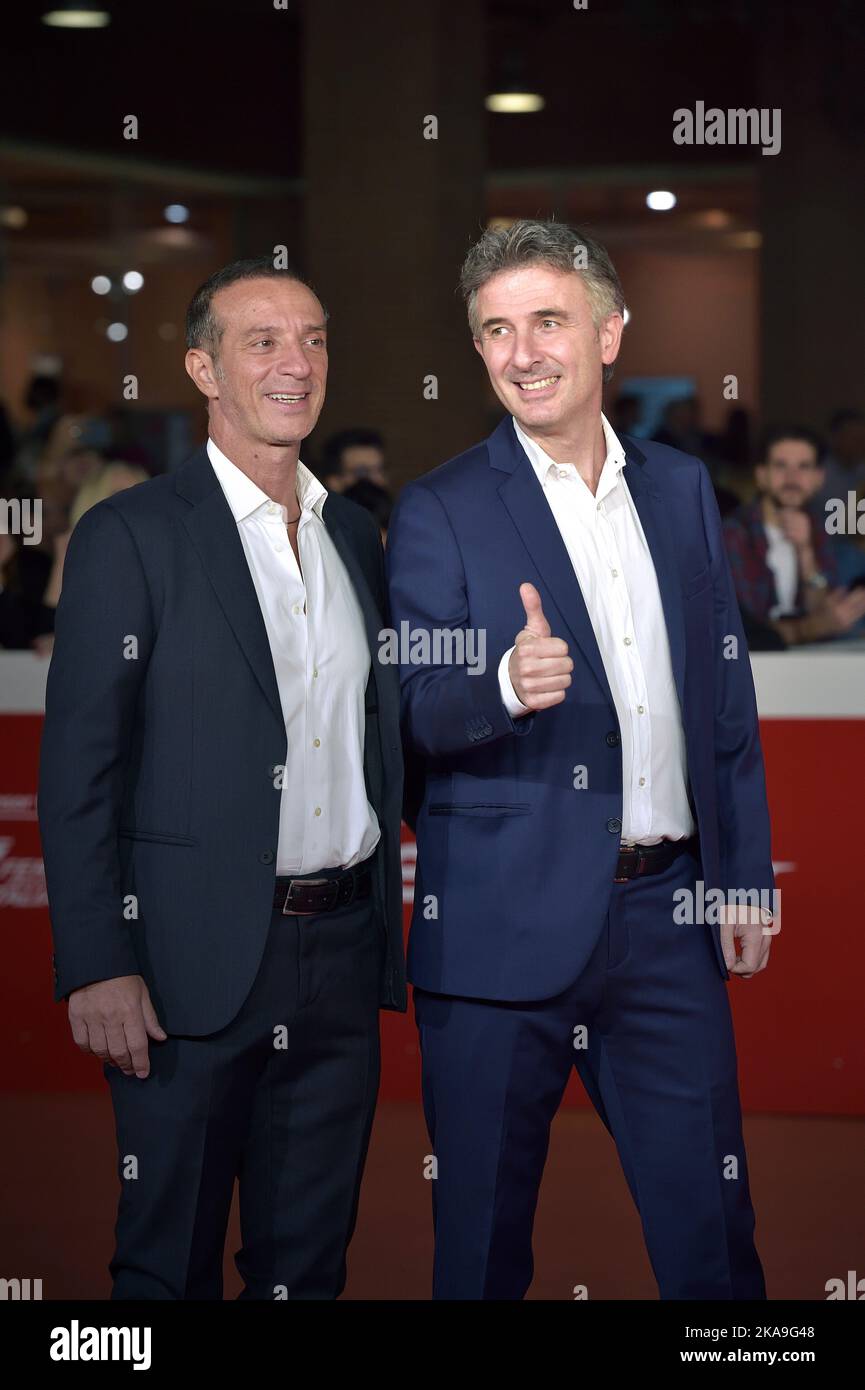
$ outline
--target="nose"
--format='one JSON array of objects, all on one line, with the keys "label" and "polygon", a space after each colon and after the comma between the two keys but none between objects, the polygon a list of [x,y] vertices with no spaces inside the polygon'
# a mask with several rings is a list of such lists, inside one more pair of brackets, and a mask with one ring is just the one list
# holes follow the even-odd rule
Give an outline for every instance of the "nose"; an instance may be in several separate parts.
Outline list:
[{"label": "nose", "polygon": [[512,365],[515,369],[521,372],[527,372],[536,366],[540,360],[535,342],[529,328],[517,330],[513,340]]},{"label": "nose", "polygon": [[289,376],[297,380],[304,380],[310,376],[312,368],[300,338],[295,341],[286,343],[280,355],[276,369],[279,375]]}]

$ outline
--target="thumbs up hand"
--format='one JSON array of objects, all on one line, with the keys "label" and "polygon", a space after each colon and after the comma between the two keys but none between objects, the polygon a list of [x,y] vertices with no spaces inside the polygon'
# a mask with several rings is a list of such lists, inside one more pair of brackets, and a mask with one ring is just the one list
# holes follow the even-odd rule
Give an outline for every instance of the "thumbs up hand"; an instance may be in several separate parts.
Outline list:
[{"label": "thumbs up hand", "polygon": [[533,584],[525,583],[520,586],[520,595],[526,615],[526,624],[515,638],[515,646],[508,663],[508,674],[515,692],[520,701],[531,710],[542,710],[562,702],[569,686],[574,665],[564,640],[552,637],[550,626],[544,615],[540,596]]}]

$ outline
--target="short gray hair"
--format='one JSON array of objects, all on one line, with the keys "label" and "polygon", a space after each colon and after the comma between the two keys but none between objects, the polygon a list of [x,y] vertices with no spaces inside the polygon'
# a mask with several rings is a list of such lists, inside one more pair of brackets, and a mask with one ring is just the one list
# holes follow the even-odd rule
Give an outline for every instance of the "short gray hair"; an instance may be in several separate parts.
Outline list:
[{"label": "short gray hair", "polygon": [[[619,277],[605,248],[589,235],[566,224],[550,221],[519,220],[507,228],[488,229],[470,249],[461,268],[460,289],[466,302],[469,324],[474,337],[479,337],[480,326],[477,315],[477,293],[486,282],[501,271],[533,265],[543,265],[559,271],[579,274],[583,279],[591,308],[593,322],[596,330],[610,314],[617,313],[624,316],[625,302]],[[614,364],[604,364],[603,381],[608,382],[613,374]]]}]

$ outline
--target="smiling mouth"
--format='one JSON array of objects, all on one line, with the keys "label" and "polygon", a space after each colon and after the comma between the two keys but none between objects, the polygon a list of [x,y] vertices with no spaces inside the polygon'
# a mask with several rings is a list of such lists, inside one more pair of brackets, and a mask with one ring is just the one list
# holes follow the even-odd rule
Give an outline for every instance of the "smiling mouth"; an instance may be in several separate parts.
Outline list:
[{"label": "smiling mouth", "polygon": [[306,399],[309,393],[305,392],[296,394],[282,393],[266,393],[268,399],[274,400],[279,403],[296,403]]},{"label": "smiling mouth", "polygon": [[557,375],[547,377],[526,382],[519,382],[515,383],[521,391],[528,392],[542,390],[555,384],[561,378]]}]

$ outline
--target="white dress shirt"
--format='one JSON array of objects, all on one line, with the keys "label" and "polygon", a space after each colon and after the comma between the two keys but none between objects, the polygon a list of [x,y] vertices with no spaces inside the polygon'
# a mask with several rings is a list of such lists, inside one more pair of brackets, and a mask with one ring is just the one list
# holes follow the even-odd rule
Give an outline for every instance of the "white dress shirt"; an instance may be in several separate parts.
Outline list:
[{"label": "white dress shirt", "polygon": [[276,874],[309,874],[325,868],[349,867],[369,857],[381,836],[378,820],[366,796],[364,772],[365,694],[371,661],[362,612],[350,579],[321,517],[327,491],[299,459],[297,466],[297,496],[301,511],[297,532],[300,568],[288,538],[286,508],[272,500],[209,439],[207,453],[234,517],[266,627],[287,735],[286,766],[282,776]]},{"label": "white dress shirt", "polygon": [[[696,830],[688,799],[685,737],[671,663],[668,637],[655,570],[639,516],[622,473],[626,461],[624,451],[607,419],[601,414],[607,452],[595,496],[572,464],[558,464],[513,421],[516,434],[532,465],[566,547],[588,611],[616,709],[620,731],[623,774],[622,840],[641,844],[690,837]],[[528,711],[515,693],[507,671],[512,648],[503,655],[499,668],[500,691],[506,708],[513,718]]]},{"label": "white dress shirt", "polygon": [[770,620],[794,612],[799,579],[797,554],[793,543],[778,526],[765,522],[764,527],[767,539],[767,548],[766,561],[774,576],[777,601],[769,611]]}]

